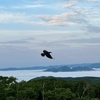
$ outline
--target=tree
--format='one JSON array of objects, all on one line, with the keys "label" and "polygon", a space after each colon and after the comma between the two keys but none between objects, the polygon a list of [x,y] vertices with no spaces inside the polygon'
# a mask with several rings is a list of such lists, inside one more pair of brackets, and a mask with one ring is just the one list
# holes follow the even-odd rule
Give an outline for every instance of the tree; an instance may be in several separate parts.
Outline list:
[{"label": "tree", "polygon": [[[45,94],[46,100],[73,100],[71,99],[75,98],[75,94],[71,92],[71,91],[68,87],[67,89],[63,88],[56,88],[58,89],[51,91],[52,90],[48,90]],[[55,93],[56,93],[56,94],[55,95]]]},{"label": "tree", "polygon": [[95,86],[95,94],[96,98],[99,98],[100,100],[100,82],[98,82]]}]

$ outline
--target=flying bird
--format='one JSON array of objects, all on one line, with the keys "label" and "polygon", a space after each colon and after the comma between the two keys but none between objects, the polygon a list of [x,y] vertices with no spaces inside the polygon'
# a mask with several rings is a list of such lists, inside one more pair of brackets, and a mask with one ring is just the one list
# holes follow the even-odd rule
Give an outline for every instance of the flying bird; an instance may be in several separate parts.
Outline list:
[{"label": "flying bird", "polygon": [[45,57],[43,56],[45,56],[51,59],[53,59],[53,57],[49,54],[53,52],[48,52],[47,50],[43,50],[43,53],[41,53],[41,56]]}]

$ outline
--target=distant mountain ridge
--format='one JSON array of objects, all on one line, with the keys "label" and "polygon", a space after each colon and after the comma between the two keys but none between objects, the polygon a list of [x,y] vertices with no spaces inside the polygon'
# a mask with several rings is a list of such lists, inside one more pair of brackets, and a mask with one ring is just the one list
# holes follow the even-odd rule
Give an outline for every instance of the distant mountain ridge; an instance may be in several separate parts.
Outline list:
[{"label": "distant mountain ridge", "polygon": [[[84,64],[85,66],[82,65],[82,67],[80,63],[79,66],[75,66],[74,64],[74,67],[70,65],[68,66],[69,65],[62,66],[58,68],[52,67],[54,68],[47,69],[44,71],[57,72],[64,72],[68,71],[66,72],[73,71],[92,71],[98,68],[100,68],[100,63],[95,63],[91,64],[86,64],[88,65]],[[77,63],[77,65],[78,65],[78,64]]]},{"label": "distant mountain ridge", "polygon": [[81,67],[81,66],[71,68],[67,66],[63,66],[58,68],[53,68],[45,70],[46,71],[59,72],[74,71],[92,71],[94,69],[86,66],[82,67],[84,66]]},{"label": "distant mountain ridge", "polygon": [[0,71],[8,71],[21,70],[44,70],[46,73],[46,71],[53,72],[63,72],[76,71],[92,71],[96,69],[99,69],[100,67],[100,63],[88,63],[86,64],[76,64],[64,65],[60,65],[46,66],[41,66],[27,67],[21,67],[19,68],[15,67],[1,68]]},{"label": "distant mountain ridge", "polygon": [[1,67],[0,71],[4,71],[17,70],[39,70],[46,69],[46,67],[44,66],[37,66],[35,67],[21,67],[23,68],[19,67],[20,68],[14,67],[2,68]]}]

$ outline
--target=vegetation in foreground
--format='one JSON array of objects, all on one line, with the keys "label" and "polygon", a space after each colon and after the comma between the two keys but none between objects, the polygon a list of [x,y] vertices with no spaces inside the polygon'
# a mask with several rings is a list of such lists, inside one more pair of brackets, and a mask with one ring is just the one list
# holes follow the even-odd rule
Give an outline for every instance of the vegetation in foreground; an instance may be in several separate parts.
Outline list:
[{"label": "vegetation in foreground", "polygon": [[[65,80],[58,78],[50,78],[50,77],[33,80],[27,81],[27,82],[25,81],[17,82],[17,79],[14,77],[6,77],[0,76],[0,100],[100,100],[100,82],[92,82],[92,81],[88,79],[81,78],[77,80]],[[95,81],[95,78],[94,79]]]}]

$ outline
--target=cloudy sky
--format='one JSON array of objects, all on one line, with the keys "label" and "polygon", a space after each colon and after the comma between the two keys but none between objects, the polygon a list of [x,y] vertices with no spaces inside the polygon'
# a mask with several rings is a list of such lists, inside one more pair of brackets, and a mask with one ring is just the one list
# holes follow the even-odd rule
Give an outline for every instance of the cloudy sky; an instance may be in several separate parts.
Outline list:
[{"label": "cloudy sky", "polygon": [[[45,66],[50,65],[54,65],[82,63],[89,63],[100,62],[100,0],[0,0],[0,67],[27,67],[45,65]],[[52,51],[52,55],[55,59],[52,60],[45,57],[41,57],[40,53],[44,50],[43,49],[50,51]]]}]

